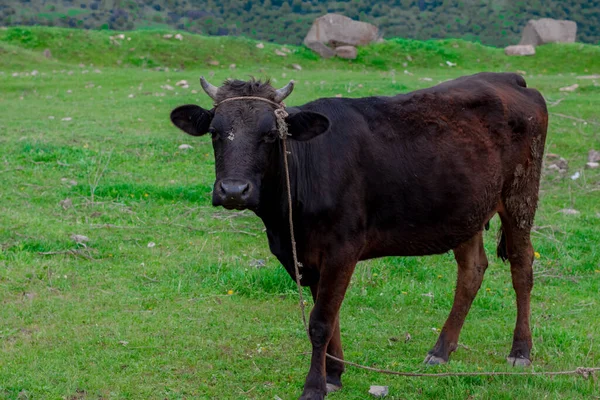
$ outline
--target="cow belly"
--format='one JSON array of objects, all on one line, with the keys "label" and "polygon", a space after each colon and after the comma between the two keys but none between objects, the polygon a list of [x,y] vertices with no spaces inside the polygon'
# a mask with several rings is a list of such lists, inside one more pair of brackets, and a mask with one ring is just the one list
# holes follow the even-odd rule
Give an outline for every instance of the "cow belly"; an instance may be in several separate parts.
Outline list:
[{"label": "cow belly", "polygon": [[361,260],[389,256],[421,256],[445,253],[457,247],[468,240],[476,234],[482,227],[476,228],[455,230],[451,232],[446,232],[434,231],[435,227],[430,231],[413,231],[400,228],[398,232],[378,233],[367,239],[368,244],[361,256]]},{"label": "cow belly", "polygon": [[443,253],[453,249],[473,237],[496,212],[499,202],[501,183],[498,179],[496,183],[483,186],[476,185],[469,190],[463,190],[461,194],[450,197],[437,197],[432,193],[430,197],[425,193],[418,199],[397,194],[398,201],[391,201],[387,203],[380,203],[377,208],[371,208],[366,238],[367,243],[362,259],[386,256],[417,256]]}]

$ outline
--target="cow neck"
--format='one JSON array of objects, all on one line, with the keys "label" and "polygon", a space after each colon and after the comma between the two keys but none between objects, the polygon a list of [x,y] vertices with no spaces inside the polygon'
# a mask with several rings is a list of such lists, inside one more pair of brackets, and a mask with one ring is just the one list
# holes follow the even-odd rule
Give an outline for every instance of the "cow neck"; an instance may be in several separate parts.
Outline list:
[{"label": "cow neck", "polygon": [[[259,209],[257,215],[268,225],[279,230],[279,225],[284,228],[284,231],[289,229],[287,219],[289,211],[287,204],[287,191],[283,157],[285,156],[280,142],[273,150],[270,156],[270,167],[268,171],[265,175],[261,187],[261,196]],[[296,185],[295,172],[296,168],[291,161],[291,156],[288,160],[290,169],[290,181],[292,196],[292,203],[296,205],[295,192],[295,183]],[[292,146],[292,141],[287,141],[288,152],[297,151],[297,146]]]}]

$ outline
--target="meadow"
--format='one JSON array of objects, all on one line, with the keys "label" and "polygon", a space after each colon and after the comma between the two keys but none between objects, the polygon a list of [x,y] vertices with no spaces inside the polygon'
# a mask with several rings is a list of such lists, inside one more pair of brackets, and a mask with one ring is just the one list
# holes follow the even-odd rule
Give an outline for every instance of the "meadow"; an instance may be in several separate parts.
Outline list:
[{"label": "meadow", "polygon": [[[261,222],[250,211],[233,212],[211,207],[214,162],[210,138],[189,138],[170,124],[169,113],[174,107],[188,103],[211,106],[197,79],[203,74],[215,85],[227,78],[270,77],[278,87],[293,79],[298,83],[287,105],[301,104],[320,97],[390,95],[427,87],[448,79],[482,71],[519,71],[548,101],[551,121],[545,151],[568,160],[567,172],[544,168],[539,208],[532,238],[536,253],[532,302],[533,371],[549,371],[600,366],[600,169],[584,169],[590,149],[600,150],[600,78],[588,77],[600,73],[600,45],[544,45],[533,58],[507,58],[501,50],[458,40],[420,42],[397,39],[361,49],[357,61],[320,60],[307,50],[289,45],[286,58],[273,53],[284,46],[265,43],[261,50],[253,40],[183,35],[183,40],[165,39],[162,32],[124,32],[124,39],[109,39],[119,33],[48,28],[7,28],[0,30],[0,399],[291,399],[299,397],[310,360],[310,346],[301,323],[295,285],[269,251]],[[421,365],[451,307],[457,270],[452,253],[424,258],[386,258],[359,263],[341,312],[342,339],[347,360],[382,368],[406,371],[512,371],[505,361],[511,343],[516,311],[509,267],[495,257],[496,216],[484,238],[490,266],[462,331],[461,344],[448,365],[428,368]],[[578,377],[496,377],[400,378],[349,368],[344,375],[344,389],[328,399],[368,399],[369,385],[389,385],[388,399],[438,398],[443,399],[600,399],[599,380]],[[574,92],[559,89],[577,83]],[[175,85],[185,79],[190,88]],[[50,59],[41,53],[49,48]]]}]

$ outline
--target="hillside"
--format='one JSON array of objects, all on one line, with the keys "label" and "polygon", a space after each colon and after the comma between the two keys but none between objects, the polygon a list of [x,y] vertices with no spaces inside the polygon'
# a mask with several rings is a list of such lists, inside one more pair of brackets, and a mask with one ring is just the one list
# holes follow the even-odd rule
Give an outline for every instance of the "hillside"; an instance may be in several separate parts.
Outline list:
[{"label": "hillside", "polygon": [[[277,68],[292,69],[295,63],[306,69],[369,69],[389,71],[400,74],[407,73],[415,69],[455,69],[471,71],[485,70],[506,71],[522,70],[543,73],[567,72],[588,73],[590,66],[597,65],[600,54],[600,47],[581,43],[547,45],[539,47],[534,57],[506,57],[501,49],[457,39],[421,41],[406,39],[393,39],[361,48],[355,61],[336,59],[322,60],[304,46],[279,45],[266,43],[262,49],[257,48],[257,41],[241,37],[215,37],[183,33],[182,40],[164,38],[165,34],[173,36],[174,31],[134,31],[122,33],[109,31],[96,31],[42,27],[12,27],[0,30],[0,55],[9,53],[11,57],[0,57],[0,67],[12,69],[24,68],[34,63],[40,66],[60,63],[73,64],[93,64],[97,66],[122,66],[158,69],[164,68],[217,70],[242,69],[252,68],[258,74]],[[288,52],[286,58],[276,55],[275,50],[285,48]],[[48,59],[42,55],[47,48],[52,56]]]},{"label": "hillside", "polygon": [[575,20],[578,25],[578,42],[600,44],[600,0],[532,0],[528,1],[468,0],[453,2],[438,0],[395,0],[384,2],[372,0],[342,0],[336,1],[314,0],[67,0],[4,0],[0,5],[0,25],[40,25],[92,29],[130,30],[135,29],[174,29],[209,35],[241,35],[264,41],[299,45],[315,17],[331,12],[341,13],[354,19],[370,22],[379,26],[386,37],[398,37],[423,40],[446,38],[460,38],[493,46],[504,46],[517,43],[528,19],[544,17]]}]

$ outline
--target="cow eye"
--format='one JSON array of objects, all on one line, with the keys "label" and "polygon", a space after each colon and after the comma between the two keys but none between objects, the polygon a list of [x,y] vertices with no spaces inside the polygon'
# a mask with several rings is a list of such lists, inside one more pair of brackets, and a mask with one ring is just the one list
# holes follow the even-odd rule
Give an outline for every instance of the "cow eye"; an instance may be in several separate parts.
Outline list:
[{"label": "cow eye", "polygon": [[275,142],[278,136],[278,131],[274,129],[268,132],[264,135],[263,140],[267,143],[271,143]]},{"label": "cow eye", "polygon": [[214,139],[216,138],[218,134],[215,128],[214,127],[210,127],[208,130],[208,132],[212,137]]}]

